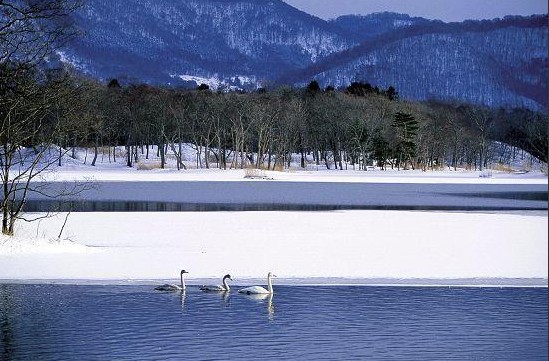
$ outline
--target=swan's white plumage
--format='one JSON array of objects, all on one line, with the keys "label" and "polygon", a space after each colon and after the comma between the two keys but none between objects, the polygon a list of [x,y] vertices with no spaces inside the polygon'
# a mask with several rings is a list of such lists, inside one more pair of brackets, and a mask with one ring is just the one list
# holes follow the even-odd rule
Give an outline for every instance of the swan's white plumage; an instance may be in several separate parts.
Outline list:
[{"label": "swan's white plumage", "polygon": [[269,272],[267,276],[268,289],[266,289],[260,286],[252,286],[241,289],[238,291],[239,293],[250,294],[272,294],[274,293],[272,285],[272,277],[277,277],[270,272]]},{"label": "swan's white plumage", "polygon": [[239,290],[238,292],[240,293],[251,294],[270,294],[270,292],[266,289],[260,286],[251,286]]}]

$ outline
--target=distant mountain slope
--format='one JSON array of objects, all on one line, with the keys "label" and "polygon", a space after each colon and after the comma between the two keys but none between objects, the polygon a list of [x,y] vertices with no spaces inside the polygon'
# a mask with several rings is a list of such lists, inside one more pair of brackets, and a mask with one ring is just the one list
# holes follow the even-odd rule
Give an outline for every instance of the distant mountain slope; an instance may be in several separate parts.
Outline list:
[{"label": "distant mountain slope", "polygon": [[548,83],[547,46],[548,33],[546,16],[536,16],[529,18],[515,17],[497,21],[469,22],[448,24],[434,22],[394,30],[365,41],[355,48],[339,53],[296,73],[288,74],[280,81],[304,83],[314,78],[323,85],[344,86],[353,81],[365,81],[382,87],[395,86],[404,98],[423,100],[431,98],[461,100],[493,106],[513,106],[547,110]]},{"label": "distant mountain slope", "polygon": [[340,30],[319,19],[299,11],[279,0],[177,0],[87,0],[85,7],[76,15],[76,21],[84,34],[60,55],[86,72],[100,78],[119,77],[155,83],[175,83],[182,78],[187,80],[200,78],[233,79],[236,83],[271,78],[288,70],[307,66],[329,54],[349,48],[357,43]]},{"label": "distant mountain slope", "polygon": [[467,21],[460,23],[446,23],[392,13],[379,13],[366,16],[344,16],[328,22],[302,12],[278,0],[86,0],[85,5],[75,16],[75,22],[84,34],[59,52],[59,58],[84,73],[102,80],[117,78],[123,83],[144,83],[193,87],[203,82],[213,87],[235,87],[251,89],[264,84],[304,85],[316,78],[323,85],[346,86],[353,81],[363,81],[382,87],[394,86],[403,98],[420,100],[429,98],[452,99],[496,106],[523,106],[537,110],[548,110],[547,16],[513,17],[488,21]]},{"label": "distant mountain slope", "polygon": [[375,13],[363,16],[361,15],[345,15],[329,21],[329,23],[338,27],[348,32],[352,37],[358,41],[363,41],[398,29],[416,25],[425,25],[434,21],[418,17],[411,17],[408,15],[389,12],[384,12],[380,13]]}]

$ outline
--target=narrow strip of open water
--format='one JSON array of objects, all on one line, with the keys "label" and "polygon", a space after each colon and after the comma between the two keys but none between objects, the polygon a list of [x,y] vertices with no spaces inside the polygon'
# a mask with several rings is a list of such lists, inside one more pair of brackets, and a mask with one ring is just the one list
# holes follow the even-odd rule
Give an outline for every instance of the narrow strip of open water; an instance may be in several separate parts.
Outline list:
[{"label": "narrow strip of open water", "polygon": [[0,360],[227,360],[260,358],[275,360],[548,360],[548,288],[376,287],[338,286],[275,286],[275,296],[253,297],[232,292],[228,294],[206,294],[193,285],[184,293],[159,293],[151,286],[125,286],[0,284]]},{"label": "narrow strip of open water", "polygon": [[[320,183],[272,182],[99,182],[94,188],[88,189],[79,194],[79,199],[67,199],[63,202],[38,194],[32,193],[25,204],[25,211],[30,212],[65,211],[86,212],[115,212],[204,211],[315,211],[338,210],[415,210],[438,211],[475,211],[548,210],[548,194],[546,185],[532,184],[421,184],[347,183]],[[62,183],[47,184],[52,195],[67,185]]]},{"label": "narrow strip of open water", "polygon": [[472,202],[468,205],[394,205],[357,205],[335,204],[324,205],[320,204],[275,204],[225,203],[193,203],[138,201],[66,201],[44,200],[30,200],[25,203],[25,212],[148,212],[216,212],[225,211],[230,212],[253,211],[320,211],[343,210],[413,210],[436,211],[512,211],[516,210],[539,211],[547,211],[547,202],[539,202],[536,198],[536,202],[520,203],[502,205],[496,204],[476,204]]}]

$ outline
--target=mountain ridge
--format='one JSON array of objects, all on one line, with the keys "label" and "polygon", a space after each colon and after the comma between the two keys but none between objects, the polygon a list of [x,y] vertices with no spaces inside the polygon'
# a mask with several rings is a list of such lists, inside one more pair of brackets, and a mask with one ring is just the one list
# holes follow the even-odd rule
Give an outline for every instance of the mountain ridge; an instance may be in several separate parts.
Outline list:
[{"label": "mountain ridge", "polygon": [[[280,0],[187,0],[175,2],[167,0],[90,0],[75,16],[75,21],[85,34],[60,51],[60,58],[85,74],[104,81],[115,77],[123,83],[146,83],[164,86],[193,87],[203,82],[214,88],[249,89],[266,86],[288,85],[301,86],[315,78],[323,85],[345,86],[352,81],[362,81],[385,87],[389,85],[395,86],[403,98],[415,100],[434,98],[445,100],[458,100],[494,106],[517,106],[540,110],[547,110],[547,15],[511,16],[500,19],[451,23],[386,12],[363,16],[349,15],[326,21],[298,10]],[[429,66],[422,66],[420,62],[428,62]],[[407,59],[409,63],[394,59]]]},{"label": "mountain ridge", "polygon": [[[378,75],[375,69],[367,70],[368,66],[374,67],[376,61],[381,62],[376,51],[406,41],[417,40],[414,49],[422,49],[421,53],[428,54],[431,49],[439,54],[439,64],[443,66],[449,57],[440,56],[441,53],[454,51],[454,61],[467,52],[469,56],[461,60],[470,62],[475,56],[477,60],[471,67],[482,66],[484,70],[483,74],[498,79],[500,85],[519,93],[514,97],[509,94],[503,102],[486,97],[489,101],[482,101],[481,94],[475,94],[464,98],[468,101],[495,106],[509,105],[537,109],[547,109],[547,45],[538,39],[547,39],[547,28],[543,27],[547,20],[547,15],[526,17],[510,17],[488,21],[468,21],[461,23],[430,22],[394,30],[364,41],[359,45],[329,57],[304,69],[285,75],[278,83],[303,83],[312,78],[316,79],[324,86],[330,85],[340,87],[354,81],[373,82],[377,85],[385,87],[392,85],[397,87],[405,97],[423,100],[433,97],[445,100],[461,99],[457,94],[438,94],[418,96],[406,90],[406,85],[412,83],[411,79],[390,82]],[[525,46],[526,39],[517,39],[516,45],[508,45],[508,40],[514,33],[506,34],[495,49],[490,49],[490,44],[484,37],[496,42],[508,28],[523,28],[521,35],[531,39],[523,51],[518,52],[513,49]],[[468,88],[479,87],[472,79],[462,85]],[[453,47],[445,48],[444,43],[460,42],[458,48]],[[352,68],[351,62],[362,62],[351,69],[341,70],[342,67]],[[387,57],[405,52],[401,49],[390,53]],[[524,69],[512,67],[513,62],[519,63]],[[359,74],[357,66],[362,66],[365,74]],[[404,65],[400,64],[401,68],[395,67],[393,73],[398,73]],[[423,46],[430,41],[433,43],[430,49]],[[523,73],[522,78],[536,78],[530,82],[520,78]],[[428,38],[437,36],[438,43]],[[530,58],[523,59],[529,53],[534,55]],[[513,52],[513,59],[505,59]],[[476,78],[482,78],[482,74],[476,74]],[[407,55],[413,57],[411,50]],[[330,76],[330,72],[339,74]],[[429,76],[422,73],[424,79]],[[441,72],[435,68],[434,73]],[[390,62],[384,62],[385,67]]]},{"label": "mountain ridge", "polygon": [[[164,61],[162,68],[172,70],[156,79],[153,74],[146,73],[152,69],[138,69],[147,74],[145,82],[176,80],[178,75],[208,75],[214,73],[233,76],[254,76],[258,78],[282,71],[289,67],[302,67],[329,53],[347,48],[354,44],[338,31],[330,29],[326,22],[295,9],[280,0],[261,2],[250,0],[213,0],[201,1],[189,0],[177,2],[162,0],[154,2],[147,0],[89,0],[86,6],[76,16],[76,22],[85,32],[84,37],[76,40],[63,54],[67,60],[76,60],[78,52],[90,55],[95,54],[100,66],[120,57],[125,61],[131,55],[136,63]],[[88,64],[90,74],[94,72],[94,64]],[[161,74],[164,69],[153,69]],[[160,59],[159,53],[166,56]],[[109,77],[118,75],[113,72]]]}]

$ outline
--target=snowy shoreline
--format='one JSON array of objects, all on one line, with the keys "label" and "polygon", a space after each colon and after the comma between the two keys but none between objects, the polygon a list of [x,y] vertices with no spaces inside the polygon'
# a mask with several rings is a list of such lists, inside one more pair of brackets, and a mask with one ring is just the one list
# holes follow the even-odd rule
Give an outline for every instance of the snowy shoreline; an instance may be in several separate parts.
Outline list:
[{"label": "snowy shoreline", "polygon": [[[515,279],[511,278],[475,279],[379,279],[359,278],[353,279],[331,278],[276,278],[275,286],[329,287],[426,287],[445,288],[449,287],[462,288],[548,288],[548,279],[538,278]],[[50,285],[85,286],[153,286],[170,282],[177,282],[175,279],[158,279],[136,280],[82,279],[0,279],[0,284],[33,285],[39,285],[46,284]],[[219,278],[192,278],[185,281],[189,290],[196,289],[203,285],[217,282]],[[236,287],[265,283],[264,279],[256,278],[237,279],[231,286]]]},{"label": "snowy shoreline", "polygon": [[262,170],[254,171],[255,178],[246,178],[247,169],[232,169],[228,170],[214,169],[191,169],[180,171],[171,168],[165,169],[138,170],[134,168],[123,167],[117,164],[102,164],[96,167],[69,164],[56,169],[48,175],[49,180],[63,182],[88,179],[99,182],[106,181],[121,181],[125,182],[148,181],[168,182],[173,181],[225,181],[248,182],[267,180],[295,182],[390,183],[440,183],[463,184],[548,184],[548,176],[541,171],[521,172],[486,171],[450,170],[431,170],[424,172],[420,170],[369,170],[369,171],[313,169],[304,170],[268,171]]},{"label": "snowy shoreline", "polygon": [[[19,222],[14,239],[0,235],[0,283],[53,283],[86,284],[102,283],[125,284],[153,284],[161,280],[177,282],[180,269],[190,270],[188,283],[192,285],[214,280],[227,273],[243,284],[264,281],[263,277],[270,270],[278,275],[277,284],[445,286],[504,286],[547,287],[548,271],[548,216],[546,211],[510,211],[502,212],[375,210],[334,210],[329,211],[161,212],[71,212],[60,239],[57,239],[67,213],[59,213],[53,217],[34,223]],[[76,166],[59,168],[55,175],[56,182],[83,181],[92,175],[99,186],[83,199],[160,200],[218,202],[222,199],[254,201],[265,199],[284,202],[313,203],[323,199],[332,204],[372,201],[420,204],[445,204],[449,202],[493,202],[492,198],[461,198],[446,194],[486,190],[493,192],[544,192],[547,188],[547,176],[540,172],[521,174],[495,173],[489,178],[479,177],[479,172],[398,172],[372,171],[264,172],[265,179],[245,179],[245,170],[194,170],[179,172],[171,170],[137,171],[133,169]],[[496,201],[513,205],[515,200],[502,198]],[[537,205],[547,206],[547,201],[533,200]]]}]

